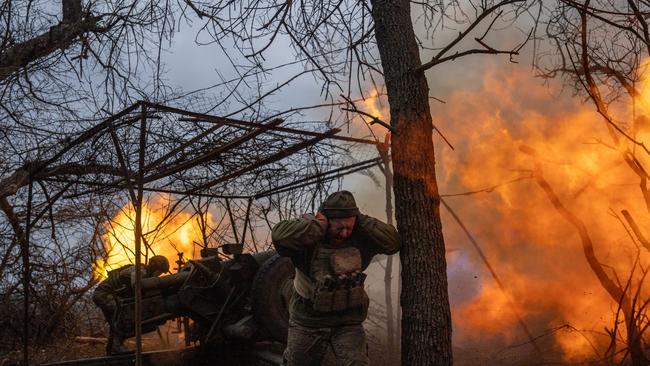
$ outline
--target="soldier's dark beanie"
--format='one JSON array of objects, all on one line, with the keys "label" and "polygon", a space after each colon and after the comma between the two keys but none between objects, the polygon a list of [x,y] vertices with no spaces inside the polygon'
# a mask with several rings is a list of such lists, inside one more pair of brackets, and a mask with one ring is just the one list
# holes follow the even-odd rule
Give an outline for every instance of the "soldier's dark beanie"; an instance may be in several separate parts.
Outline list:
[{"label": "soldier's dark beanie", "polygon": [[356,216],[359,212],[359,211],[352,193],[344,190],[330,194],[322,204],[319,211],[329,218],[346,218]]},{"label": "soldier's dark beanie", "polygon": [[166,257],[159,255],[157,255],[150,258],[147,266],[150,271],[159,270],[163,273],[167,273],[169,270],[170,265]]}]

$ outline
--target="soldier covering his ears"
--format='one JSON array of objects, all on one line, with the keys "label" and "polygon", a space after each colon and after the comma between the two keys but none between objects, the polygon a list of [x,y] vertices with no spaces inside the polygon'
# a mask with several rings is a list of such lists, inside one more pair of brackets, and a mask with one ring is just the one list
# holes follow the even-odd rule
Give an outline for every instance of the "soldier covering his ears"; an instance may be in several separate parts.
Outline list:
[{"label": "soldier covering his ears", "polygon": [[367,315],[369,300],[364,288],[365,270],[375,254],[395,254],[400,248],[398,233],[394,227],[369,216],[360,214],[353,196],[349,191],[339,191],[328,196],[316,215],[305,215],[297,219],[281,221],[272,229],[272,241],[278,253],[291,259],[296,269],[293,294],[289,305],[290,321],[287,346],[284,355],[284,364],[292,366],[321,365],[329,346],[331,347],[339,365],[368,365],[366,337],[362,324]]}]

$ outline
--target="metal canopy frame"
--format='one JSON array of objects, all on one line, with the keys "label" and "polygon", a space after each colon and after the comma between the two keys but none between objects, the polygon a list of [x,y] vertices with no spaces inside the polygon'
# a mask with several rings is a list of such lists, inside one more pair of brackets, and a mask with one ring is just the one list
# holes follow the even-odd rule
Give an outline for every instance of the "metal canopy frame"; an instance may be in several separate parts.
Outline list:
[{"label": "metal canopy frame", "polygon": [[[246,186],[247,192],[223,189],[225,185],[235,182],[244,175],[254,175],[259,171],[327,140],[376,145],[381,143],[375,141],[338,135],[340,129],[331,129],[324,131],[305,130],[280,126],[284,121],[280,118],[261,123],[251,122],[193,112],[146,101],[140,101],[110,117],[72,139],[49,158],[40,162],[34,169],[34,176],[38,178],[38,171],[56,165],[87,165],[90,155],[96,171],[85,174],[84,178],[46,177],[44,181],[62,184],[67,187],[63,198],[111,191],[128,190],[136,186],[137,174],[142,173],[143,191],[223,198],[258,198],[341,176],[379,164],[378,158],[339,167],[326,172],[298,175],[296,181],[274,184],[268,181],[261,190],[254,191],[252,186]],[[247,156],[252,151],[256,157],[243,159],[243,166],[229,162],[218,168],[220,160]],[[139,151],[146,151],[142,167],[137,165]],[[261,141],[268,146],[255,147]],[[192,126],[196,126],[196,132],[192,134]],[[215,136],[226,136],[219,141]],[[94,154],[89,150],[96,150],[99,154]],[[70,193],[70,188],[76,188],[74,192]],[[296,142],[285,146],[286,142]],[[87,161],[79,162],[79,157]]]},{"label": "metal canopy frame", "polygon": [[[61,147],[56,147],[50,157],[29,165],[29,201],[26,227],[28,231],[58,200],[96,194],[114,194],[126,190],[135,208],[135,265],[141,265],[142,207],[144,192],[160,192],[178,195],[180,200],[193,196],[225,199],[231,216],[229,201],[233,199],[248,199],[244,226],[241,236],[242,242],[246,236],[251,206],[253,200],[327,181],[376,166],[383,161],[379,157],[337,167],[323,172],[299,166],[298,161],[285,161],[311,150],[323,149],[332,156],[341,148],[327,141],[380,145],[380,142],[338,135],[339,129],[334,128],[323,131],[282,126],[283,119],[252,122],[194,112],[146,101],[139,101],[70,139]],[[49,196],[42,211],[34,214],[31,190],[33,180],[44,182],[58,193]],[[141,280],[139,271],[135,285],[136,365],[141,364],[141,330],[140,325],[141,305]],[[24,282],[29,281],[29,259],[25,257]],[[234,221],[232,223],[233,234],[239,239]],[[25,354],[27,351],[27,329],[25,335]],[[59,170],[62,174],[51,174],[53,170]],[[29,300],[25,296],[25,309]],[[25,251],[22,256],[30,255]]]}]

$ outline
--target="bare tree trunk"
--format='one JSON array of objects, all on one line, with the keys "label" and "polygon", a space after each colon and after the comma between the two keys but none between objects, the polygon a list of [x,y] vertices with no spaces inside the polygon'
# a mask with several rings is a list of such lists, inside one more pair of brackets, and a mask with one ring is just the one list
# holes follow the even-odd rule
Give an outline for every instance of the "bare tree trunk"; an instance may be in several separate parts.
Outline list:
[{"label": "bare tree trunk", "polygon": [[[397,354],[395,345],[396,341],[395,326],[395,316],[393,307],[392,292],[393,255],[387,257],[384,276],[385,294],[386,318],[387,340],[387,354],[390,362],[399,364],[399,358],[395,359]],[[382,161],[385,180],[386,210],[387,223],[393,225],[393,209],[392,202],[393,176],[390,164],[389,145],[388,143],[389,135],[387,135],[385,144],[377,145],[378,150]]]},{"label": "bare tree trunk", "polygon": [[[396,327],[396,331],[395,331],[397,339],[401,338],[401,332],[402,334],[401,325],[401,319],[402,313],[401,309],[402,309],[401,305],[402,283],[401,278],[402,268],[401,261],[397,262],[398,268],[398,275],[400,280],[397,283],[397,303],[396,320],[397,318]],[[398,347],[400,346],[398,343]]]},{"label": "bare tree trunk", "polygon": [[433,129],[429,105],[427,81],[423,72],[413,72],[422,65],[410,15],[410,2],[405,0],[393,1],[375,0],[373,4],[373,19],[375,24],[376,38],[387,88],[392,128],[395,132],[391,135],[397,224],[402,242],[400,254],[402,266],[402,362],[407,365],[452,365],[451,328],[451,316],[448,298],[445,251],[439,208],[440,200],[435,173],[434,151],[431,137]]}]

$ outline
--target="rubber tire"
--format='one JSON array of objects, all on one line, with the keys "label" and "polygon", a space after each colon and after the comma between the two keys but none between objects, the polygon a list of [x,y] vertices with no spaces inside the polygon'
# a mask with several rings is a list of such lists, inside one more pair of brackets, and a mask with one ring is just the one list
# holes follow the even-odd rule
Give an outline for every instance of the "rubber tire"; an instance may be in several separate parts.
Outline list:
[{"label": "rubber tire", "polygon": [[288,310],[289,302],[289,298],[281,294],[284,286],[286,291],[289,285],[293,289],[293,278],[295,275],[294,267],[290,259],[276,254],[263,263],[255,276],[252,287],[253,311],[254,317],[257,323],[262,325],[268,332],[273,340],[286,343],[289,323],[289,314]]}]

